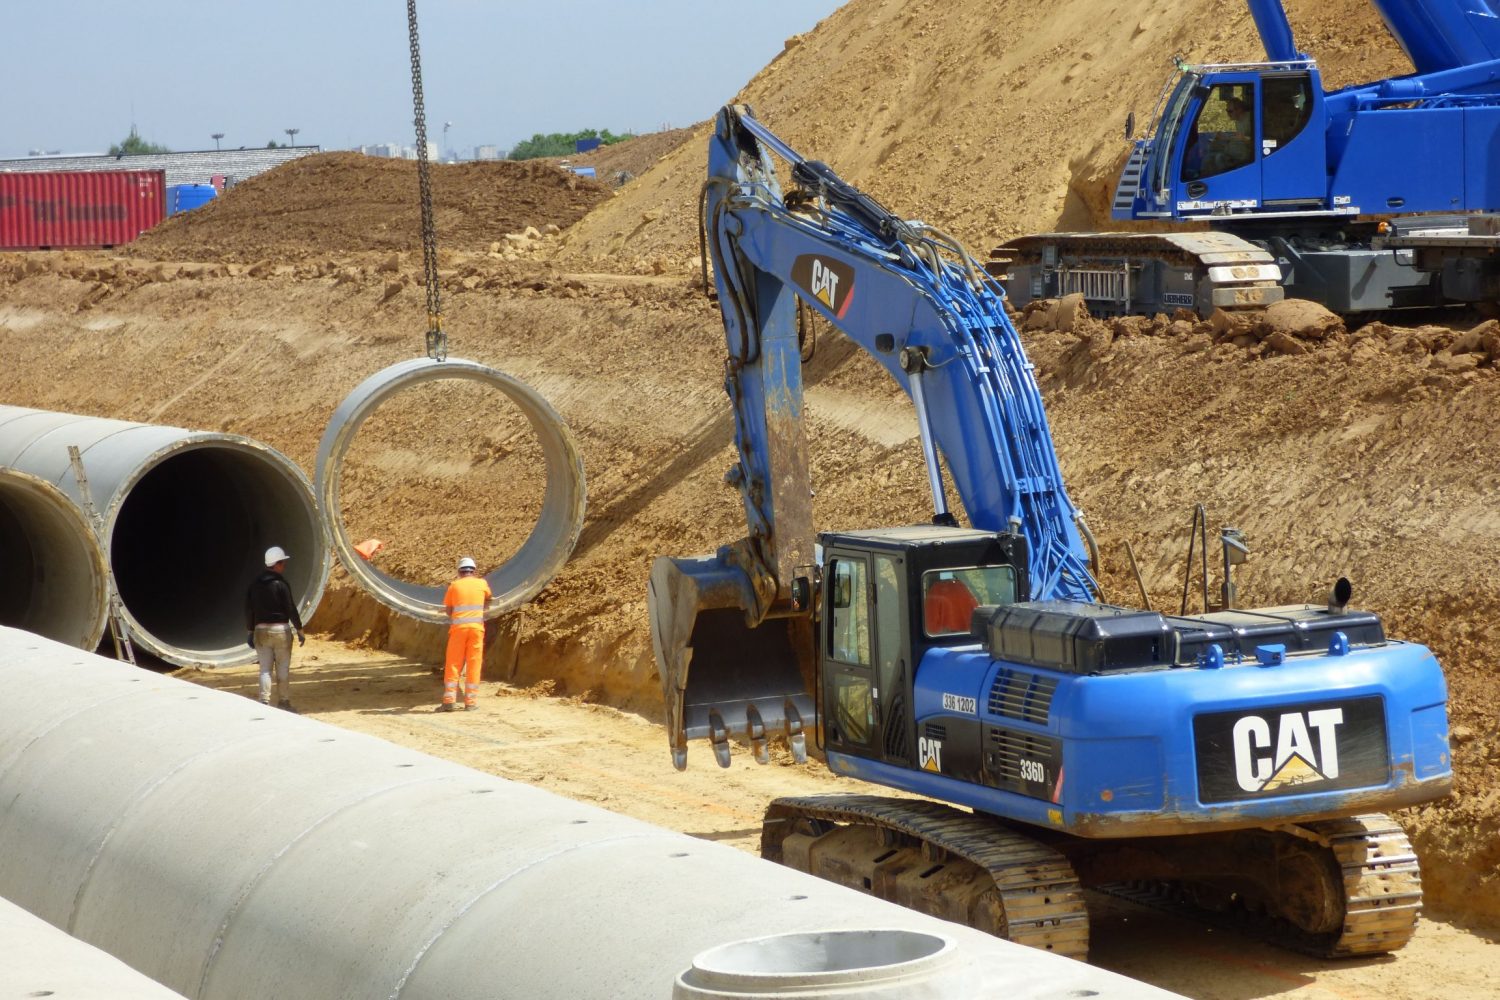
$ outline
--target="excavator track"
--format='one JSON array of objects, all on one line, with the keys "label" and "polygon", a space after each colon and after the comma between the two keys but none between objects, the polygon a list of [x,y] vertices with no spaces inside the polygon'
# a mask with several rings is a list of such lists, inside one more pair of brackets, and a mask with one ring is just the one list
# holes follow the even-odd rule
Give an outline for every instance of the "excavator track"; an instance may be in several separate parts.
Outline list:
[{"label": "excavator track", "polygon": [[1290,829],[1309,846],[1304,871],[1325,867],[1316,878],[1288,878],[1284,891],[1259,898],[1254,894],[1225,893],[1221,885],[1189,880],[1090,884],[1090,888],[1130,901],[1236,931],[1274,945],[1321,958],[1340,958],[1388,953],[1402,948],[1412,937],[1421,913],[1422,895],[1418,860],[1406,835],[1399,825],[1385,815],[1367,815],[1305,824]]},{"label": "excavator track", "polygon": [[768,806],[763,827],[762,857],[927,913],[989,932],[1018,943],[1085,961],[1088,950],[1088,918],[1081,887],[1070,862],[1060,852],[994,820],[933,802],[854,795],[779,798]]}]

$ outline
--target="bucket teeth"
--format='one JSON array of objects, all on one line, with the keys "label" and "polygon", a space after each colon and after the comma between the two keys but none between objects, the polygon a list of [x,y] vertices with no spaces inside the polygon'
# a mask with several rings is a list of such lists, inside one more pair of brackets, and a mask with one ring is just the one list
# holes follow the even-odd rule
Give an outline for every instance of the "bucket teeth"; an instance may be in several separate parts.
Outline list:
[{"label": "bucket teeth", "polygon": [[747,718],[747,731],[754,758],[758,764],[769,764],[768,742],[764,723],[757,708],[752,704],[747,706],[746,714]]},{"label": "bucket teeth", "polygon": [[796,763],[801,764],[806,763],[807,759],[806,744],[801,716],[792,700],[787,698],[784,705],[784,734]]},{"label": "bucket teeth", "polygon": [[722,716],[716,711],[710,711],[709,718],[710,739],[716,761],[721,768],[729,768],[731,761],[731,752],[728,729],[723,720]]}]

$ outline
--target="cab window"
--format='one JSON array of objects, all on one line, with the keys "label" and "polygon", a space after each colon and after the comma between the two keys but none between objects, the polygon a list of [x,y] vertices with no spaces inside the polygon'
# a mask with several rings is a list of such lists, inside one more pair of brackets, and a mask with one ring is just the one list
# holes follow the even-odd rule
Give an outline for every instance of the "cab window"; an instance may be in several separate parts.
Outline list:
[{"label": "cab window", "polygon": [[1011,604],[1016,601],[1016,581],[1014,567],[1006,565],[928,571],[922,576],[924,630],[927,636],[934,638],[970,634],[972,612],[981,605]]},{"label": "cab window", "polygon": [[829,655],[835,660],[842,663],[867,666],[871,664],[869,607],[867,597],[867,572],[865,562],[856,560],[839,560],[834,563],[832,579],[832,616]]},{"label": "cab window", "polygon": [[1208,88],[1189,133],[1183,159],[1182,180],[1189,181],[1211,177],[1254,163],[1256,128],[1254,93],[1251,84],[1219,84]]},{"label": "cab window", "polygon": [[1313,102],[1310,76],[1266,77],[1262,82],[1263,102],[1263,142],[1266,156],[1273,155],[1305,129],[1311,117]]}]

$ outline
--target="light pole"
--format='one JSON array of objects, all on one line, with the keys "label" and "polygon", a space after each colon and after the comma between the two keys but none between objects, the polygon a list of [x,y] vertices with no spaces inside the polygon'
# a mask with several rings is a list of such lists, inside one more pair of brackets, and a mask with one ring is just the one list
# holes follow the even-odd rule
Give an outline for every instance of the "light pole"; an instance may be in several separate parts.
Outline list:
[{"label": "light pole", "polygon": [[220,140],[224,137],[225,133],[217,132],[211,135],[215,142],[216,146],[216,151],[220,151]]},{"label": "light pole", "polygon": [[298,128],[288,128],[283,131],[289,136],[289,146],[295,146],[295,135],[301,130]]},{"label": "light pole", "polygon": [[453,124],[451,121],[445,121],[443,125],[443,155],[445,156],[449,153],[448,136],[448,132]]}]

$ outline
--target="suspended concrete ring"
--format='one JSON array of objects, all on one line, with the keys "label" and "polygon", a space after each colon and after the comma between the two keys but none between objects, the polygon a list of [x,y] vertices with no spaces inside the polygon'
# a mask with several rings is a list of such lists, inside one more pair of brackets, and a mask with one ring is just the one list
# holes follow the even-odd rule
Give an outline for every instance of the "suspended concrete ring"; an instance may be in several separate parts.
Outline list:
[{"label": "suspended concrete ring", "polygon": [[389,397],[406,388],[430,381],[461,378],[497,389],[521,409],[542,448],[546,470],[546,485],[539,520],[517,552],[485,577],[495,598],[484,616],[492,619],[527,602],[552,580],[569,557],[581,532],[586,503],[584,466],[574,438],[560,416],[540,394],[516,378],[475,362],[451,357],[441,363],[424,357],[399,363],[369,376],[339,405],[321,439],[316,460],[315,487],[323,518],[337,555],[358,585],[392,610],[423,621],[446,624],[445,588],[429,587],[397,579],[373,566],[356,552],[345,527],[339,495],[343,461],[364,420]]}]

